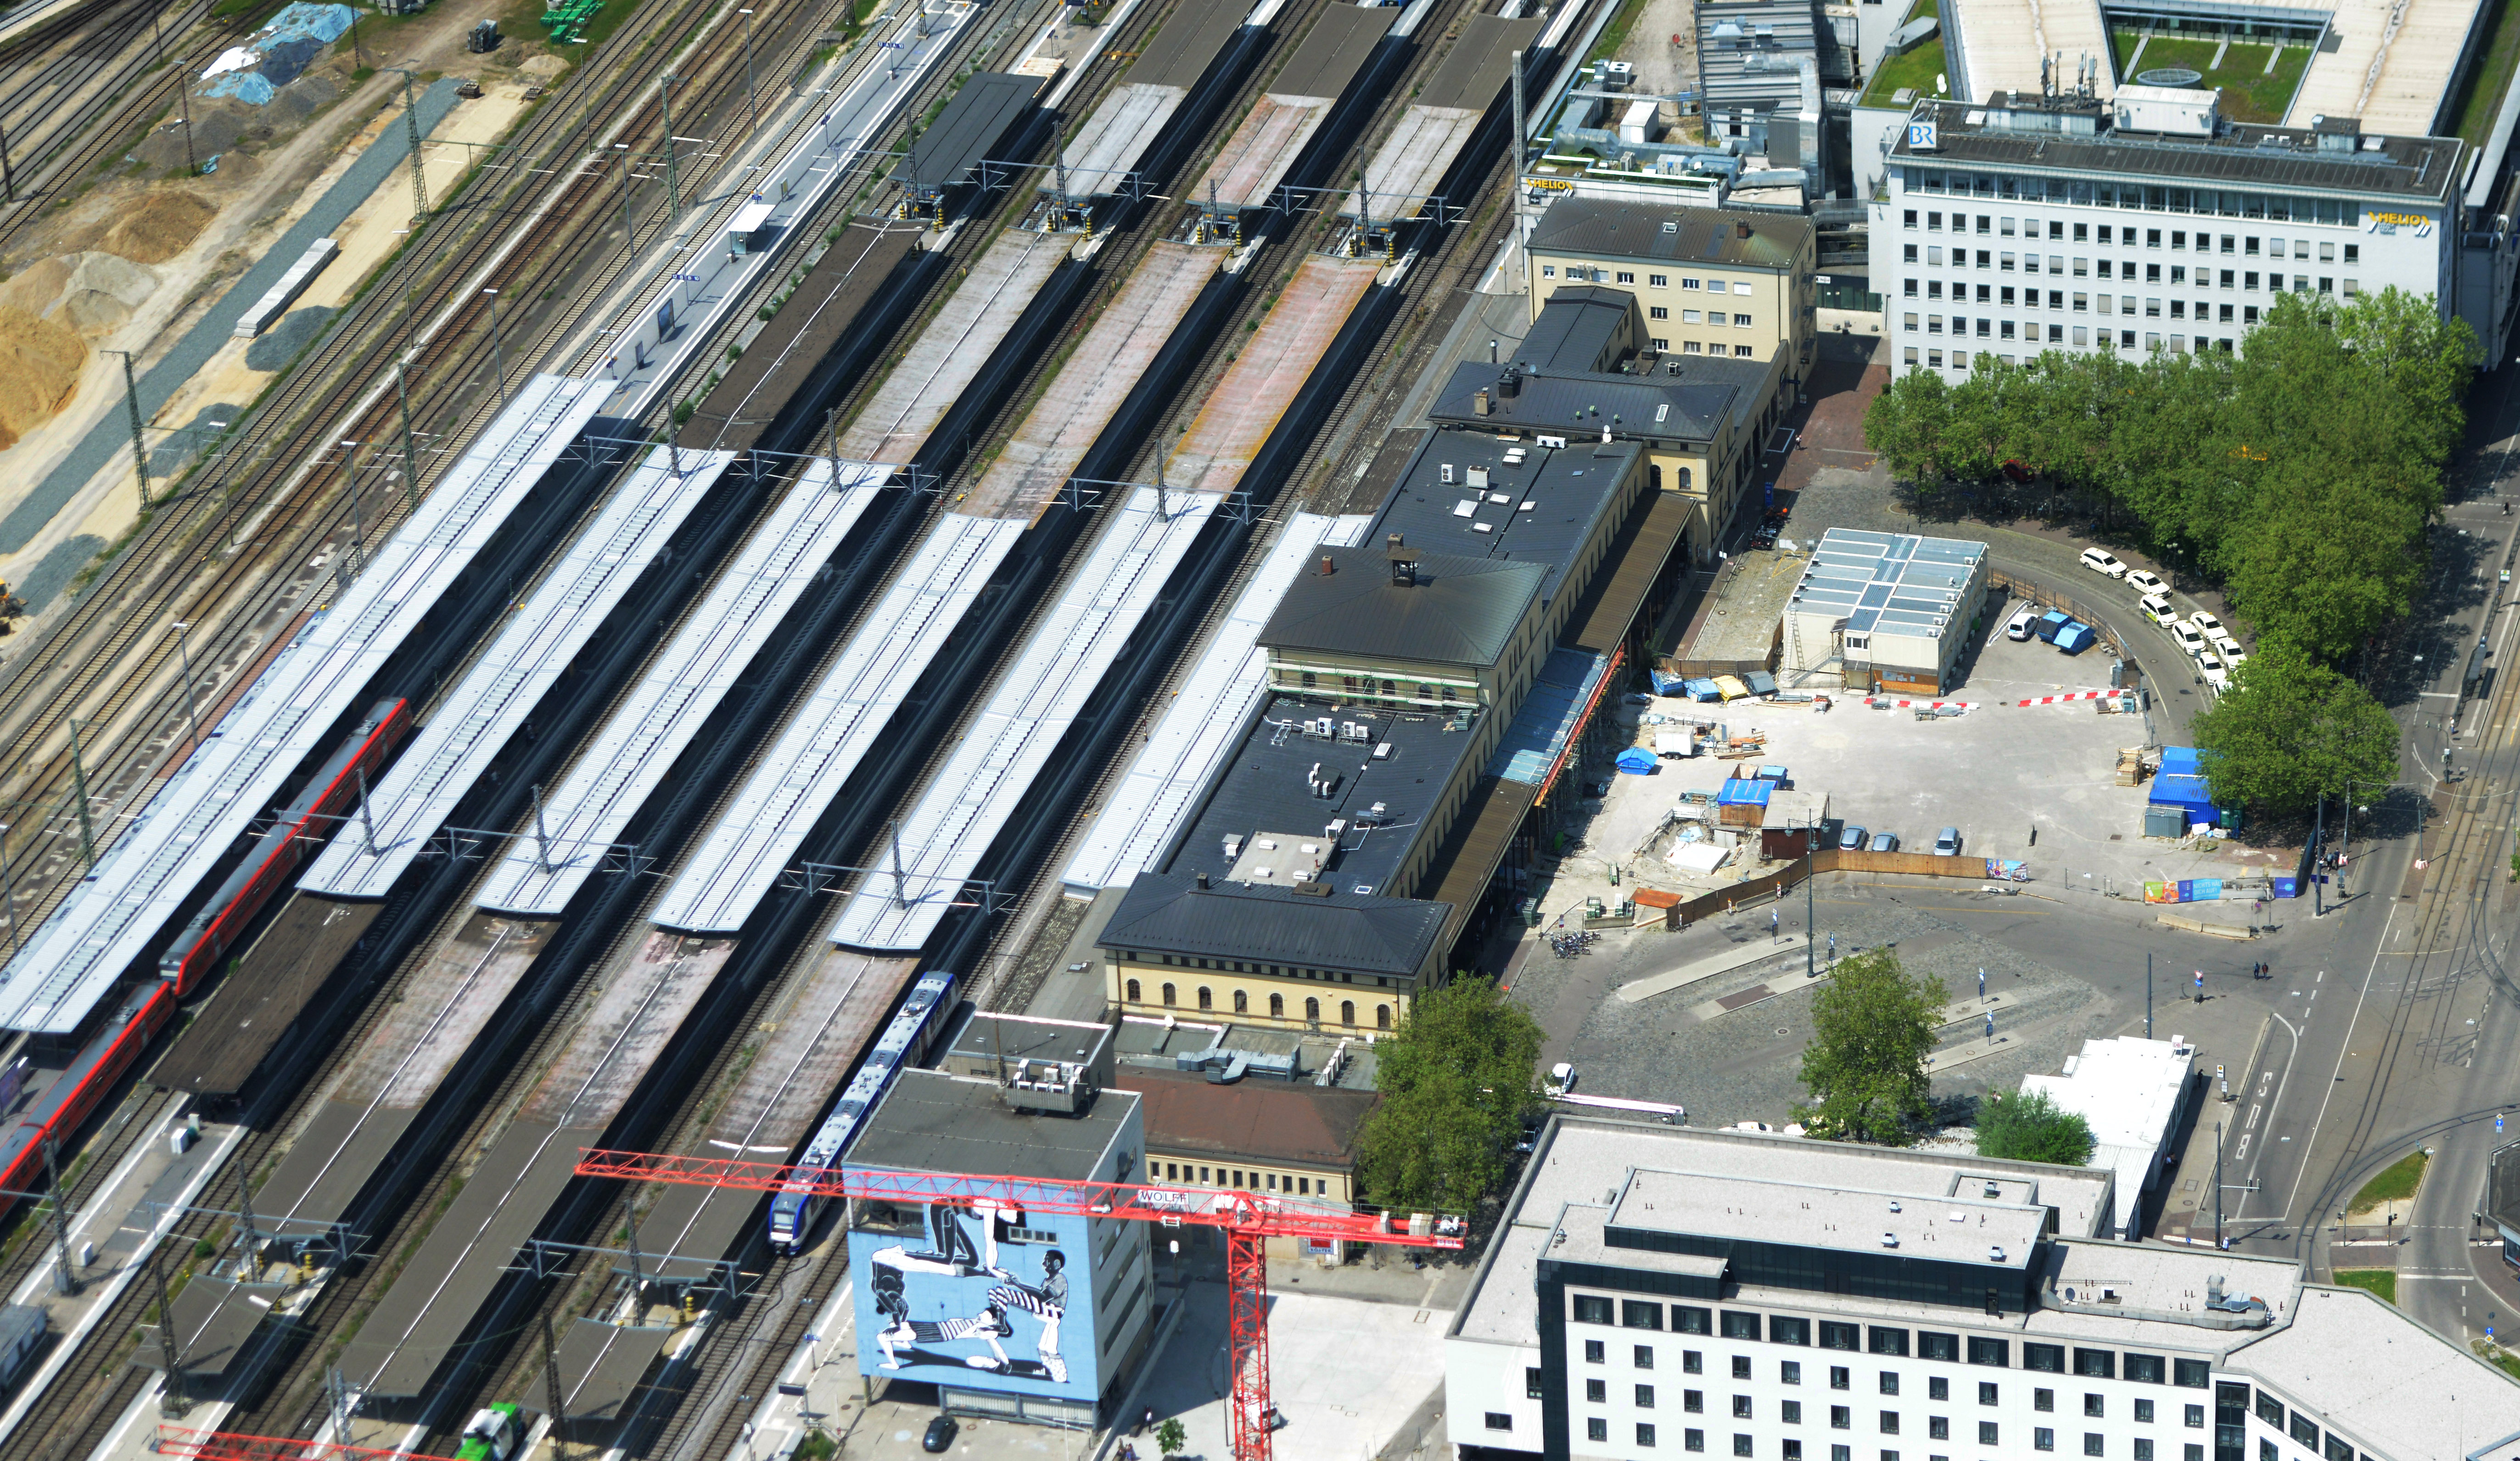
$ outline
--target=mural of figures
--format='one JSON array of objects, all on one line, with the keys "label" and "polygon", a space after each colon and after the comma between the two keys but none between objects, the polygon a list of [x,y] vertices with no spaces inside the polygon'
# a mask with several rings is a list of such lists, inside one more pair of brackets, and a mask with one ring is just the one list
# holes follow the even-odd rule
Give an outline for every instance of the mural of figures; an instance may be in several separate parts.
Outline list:
[{"label": "mural of figures", "polygon": [[1061,1328],[1073,1302],[1084,1299],[1084,1283],[1071,1288],[1068,1251],[1089,1252],[1087,1233],[1078,1217],[1050,1218],[1057,1228],[1028,1226],[1024,1211],[998,1204],[938,1203],[926,1206],[919,1228],[904,1211],[883,1222],[861,1220],[849,1235],[853,1265],[859,1270],[861,1362],[874,1370],[935,1383],[991,1388],[981,1377],[1033,1383],[1019,1387],[1090,1398],[1096,1393],[1090,1315],[1085,1315],[1086,1350],[1073,1370],[1061,1347]]}]

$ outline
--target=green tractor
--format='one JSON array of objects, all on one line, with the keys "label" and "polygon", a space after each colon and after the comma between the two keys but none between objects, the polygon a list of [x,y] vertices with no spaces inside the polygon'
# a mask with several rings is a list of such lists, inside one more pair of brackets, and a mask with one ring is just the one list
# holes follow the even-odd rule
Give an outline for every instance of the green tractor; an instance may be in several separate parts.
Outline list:
[{"label": "green tractor", "polygon": [[500,1403],[483,1408],[472,1417],[462,1433],[457,1461],[508,1461],[519,1448],[522,1433],[520,1406],[509,1403]]}]

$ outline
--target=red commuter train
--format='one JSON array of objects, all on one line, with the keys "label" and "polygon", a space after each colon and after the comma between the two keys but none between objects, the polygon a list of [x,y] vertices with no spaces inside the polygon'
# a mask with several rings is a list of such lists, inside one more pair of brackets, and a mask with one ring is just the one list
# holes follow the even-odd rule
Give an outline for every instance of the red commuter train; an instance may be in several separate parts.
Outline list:
[{"label": "red commuter train", "polygon": [[193,994],[217,967],[219,960],[305,859],[326,840],[357,799],[359,772],[373,776],[410,730],[409,702],[398,699],[378,703],[347,742],[328,759],[289,807],[278,815],[228,880],[159,957],[159,975],[179,999]]},{"label": "red commuter train", "polygon": [[[70,1139],[171,1018],[181,998],[197,989],[245,930],[355,800],[359,771],[374,773],[410,731],[409,702],[398,699],[377,704],[356,731],[260,837],[242,864],[159,959],[159,978],[128,990],[115,1012],[55,1077],[26,1099],[23,1086],[42,1073],[26,1059],[0,1073],[0,1110],[24,1103],[15,1121],[0,1133],[0,1193],[24,1195],[46,1179],[45,1139],[58,1143],[57,1161],[68,1163]],[[0,1195],[0,1212],[6,1212],[19,1198]]]}]

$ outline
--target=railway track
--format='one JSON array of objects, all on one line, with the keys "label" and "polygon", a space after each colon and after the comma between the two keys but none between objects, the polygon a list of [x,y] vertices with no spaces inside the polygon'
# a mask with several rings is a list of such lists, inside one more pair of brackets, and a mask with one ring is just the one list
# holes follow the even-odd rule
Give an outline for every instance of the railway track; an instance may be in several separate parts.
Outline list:
[{"label": "railway track", "polygon": [[[44,1399],[42,1406],[0,1448],[0,1461],[18,1455],[70,1454],[82,1438],[93,1441],[96,1427],[117,1415],[136,1392],[142,1377],[123,1374],[120,1358],[129,1351],[126,1337],[144,1309],[154,1303],[129,1295],[94,1328],[90,1340]],[[245,1174],[262,1170],[310,1097],[326,1083],[320,1076],[304,1083],[292,1100],[292,1110],[274,1121],[255,1118],[255,1130],[202,1195],[203,1206],[235,1206]],[[701,57],[714,58],[695,98],[704,104],[725,102],[729,93],[740,102],[742,95],[742,66],[725,64],[740,48],[730,44],[735,27],[719,26],[720,35]],[[104,1172],[116,1162],[130,1140],[153,1127],[147,1119],[133,1119],[134,1103],[159,1099],[156,1095],[127,1095],[92,1151],[87,1170]],[[312,536],[318,544],[337,538],[347,518],[347,503],[337,495],[330,503],[303,501],[297,509],[313,531],[301,536],[301,541],[291,545],[303,551],[302,536]],[[144,786],[154,779],[148,752],[166,745],[161,731],[154,746],[126,744],[110,749],[108,764],[100,770],[128,775],[137,768]],[[354,1026],[333,1046],[337,1051],[353,1048],[389,997],[381,994],[356,1016]],[[809,27],[793,45],[770,54],[775,63],[801,62],[816,32]],[[441,372],[431,404],[460,404],[460,370],[452,387]],[[320,1321],[358,1301],[363,1286],[327,1296],[332,1313],[318,1312]],[[433,1181],[438,1184],[405,1212],[410,1221],[432,1207],[449,1174],[441,1171]],[[42,1261],[36,1245],[22,1241],[11,1260],[22,1268]],[[540,277],[550,277],[566,261],[546,251]],[[442,353],[464,357],[444,342],[461,335],[440,332],[432,342]],[[199,1239],[207,1225],[189,1221],[177,1231],[185,1239]],[[558,123],[569,115],[568,109],[555,109],[542,114]],[[369,301],[389,296],[390,291],[370,291]],[[799,22],[812,19],[800,6],[792,10]],[[398,1234],[383,1235],[387,1244],[399,1243]],[[700,7],[687,7],[681,14],[696,15]],[[214,651],[205,644],[204,657],[215,660]],[[123,643],[130,643],[127,615]],[[231,625],[230,636],[245,632]],[[653,208],[641,221],[653,219]]]},{"label": "railway track", "polygon": [[[438,229],[395,261],[264,403],[239,427],[218,458],[197,469],[66,621],[0,668],[0,734],[22,750],[9,781],[13,804],[42,808],[39,827],[10,844],[19,918],[39,921],[83,869],[75,811],[65,799],[72,774],[68,721],[80,720],[98,843],[108,842],[116,815],[139,802],[184,749],[185,695],[174,671],[186,650],[165,632],[177,620],[213,625],[191,642],[199,698],[215,709],[319,596],[352,543],[353,506],[340,440],[372,441],[358,496],[363,538],[388,532],[409,500],[400,479],[399,413],[389,364],[428,322],[409,356],[415,425],[434,444],[464,439],[497,409],[484,286],[530,301],[617,275],[634,250],[613,251],[583,271],[581,251],[612,229],[619,181],[608,170],[579,167],[571,139],[608,110],[626,112],[616,133],[635,150],[662,124],[655,102],[622,76],[604,79],[606,63],[626,63],[647,26],[624,26],[527,123],[510,156],[537,160],[533,167],[480,173],[441,209]],[[687,116],[704,116],[742,93],[741,26],[720,21],[685,58]],[[764,27],[776,39],[789,20],[805,32],[765,58],[774,66],[802,61],[816,33],[809,7],[787,0]],[[666,30],[699,26],[718,0],[651,0]],[[562,323],[527,312],[513,359],[527,370]],[[652,189],[634,197],[633,225],[648,239],[663,224],[663,200]],[[531,244],[514,248],[510,227],[531,227]],[[331,413],[345,391],[355,398],[346,419]]]}]

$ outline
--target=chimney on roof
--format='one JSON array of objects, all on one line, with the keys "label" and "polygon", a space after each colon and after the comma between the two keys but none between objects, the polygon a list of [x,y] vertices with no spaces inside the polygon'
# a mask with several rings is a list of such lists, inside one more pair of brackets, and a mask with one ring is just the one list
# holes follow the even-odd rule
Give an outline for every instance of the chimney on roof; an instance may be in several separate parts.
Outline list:
[{"label": "chimney on roof", "polygon": [[1194,874],[1196,889],[1205,890],[1210,887],[1209,877],[1203,870]]},{"label": "chimney on roof", "polygon": [[1325,553],[1320,559],[1320,571],[1323,576],[1333,575],[1335,571],[1333,556]]},{"label": "chimney on roof", "polygon": [[1475,391],[1472,404],[1474,414],[1483,417],[1491,415],[1491,399],[1489,390],[1483,388]]},{"label": "chimney on roof", "polygon": [[1753,236],[1753,230],[1751,224],[1746,221],[1736,221],[1735,226],[1736,239],[1747,240]]},{"label": "chimney on roof", "polygon": [[1404,546],[1403,534],[1395,532],[1387,535],[1386,557],[1389,562],[1393,583],[1398,586],[1414,586],[1416,579],[1417,552]]}]

